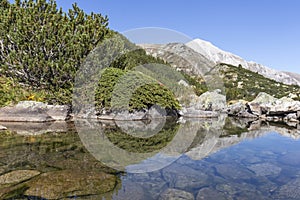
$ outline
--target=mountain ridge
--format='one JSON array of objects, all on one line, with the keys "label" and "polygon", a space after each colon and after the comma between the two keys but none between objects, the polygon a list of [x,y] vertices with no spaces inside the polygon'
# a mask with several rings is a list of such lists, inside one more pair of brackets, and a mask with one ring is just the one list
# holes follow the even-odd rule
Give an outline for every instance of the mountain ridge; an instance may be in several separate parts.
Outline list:
[{"label": "mountain ridge", "polygon": [[[180,71],[194,78],[199,83],[194,83],[187,81],[195,87],[195,91],[202,91],[200,85],[205,84],[208,90],[212,91],[219,88],[226,96],[228,101],[240,99],[248,101],[252,101],[260,92],[271,94],[279,98],[293,94],[295,99],[299,99],[300,95],[300,86],[296,84],[292,85],[285,84],[281,81],[277,81],[272,78],[266,77],[256,71],[252,71],[241,66],[243,65],[233,65],[226,63],[215,63],[205,56],[201,54],[184,44],[180,43],[171,43],[167,44],[141,44],[137,45],[145,50],[148,54],[161,59],[168,63],[178,71]],[[293,76],[297,77],[296,73],[289,76],[285,75],[290,80],[295,81]],[[262,67],[262,71],[268,72],[268,69]],[[198,96],[201,93],[197,93]]]},{"label": "mountain ridge", "polygon": [[262,75],[266,77],[285,84],[292,85],[296,85],[300,86],[300,75],[296,73],[279,71],[274,69],[252,61],[247,61],[241,57],[230,52],[225,51],[217,47],[210,42],[198,38],[186,43],[186,45],[216,64],[220,63],[224,63],[236,66],[240,65],[244,68]]}]

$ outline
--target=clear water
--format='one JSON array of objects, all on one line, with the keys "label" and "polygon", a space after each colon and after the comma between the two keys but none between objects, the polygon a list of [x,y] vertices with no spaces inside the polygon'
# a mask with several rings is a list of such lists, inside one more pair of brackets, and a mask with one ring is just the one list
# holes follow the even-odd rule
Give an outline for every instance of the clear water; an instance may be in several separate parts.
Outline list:
[{"label": "clear water", "polygon": [[48,124],[44,125],[28,124],[2,124],[10,128],[10,132],[0,132],[0,199],[173,199],[300,199],[300,132],[296,126],[287,126],[257,122],[253,123],[226,118],[204,120],[197,119],[178,122],[170,120],[143,123],[137,122],[112,122],[84,121],[66,124]]}]

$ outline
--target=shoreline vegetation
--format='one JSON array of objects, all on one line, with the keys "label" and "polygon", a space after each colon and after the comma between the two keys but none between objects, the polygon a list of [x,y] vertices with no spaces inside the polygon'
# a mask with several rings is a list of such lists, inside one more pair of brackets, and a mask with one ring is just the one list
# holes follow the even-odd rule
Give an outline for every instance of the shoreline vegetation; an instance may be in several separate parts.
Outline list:
[{"label": "shoreline vegetation", "polygon": [[[0,36],[0,121],[29,121],[44,122],[57,120],[62,121],[69,120],[73,117],[86,118],[94,118],[110,120],[146,120],[169,116],[178,117],[207,118],[218,117],[222,112],[234,117],[262,119],[269,121],[275,121],[299,123],[300,115],[300,87],[295,85],[286,85],[269,79],[238,66],[233,66],[223,63],[217,65],[224,83],[226,96],[217,90],[209,91],[203,78],[175,67],[166,59],[152,56],[119,34],[108,27],[109,17],[93,13],[87,14],[75,4],[68,12],[63,12],[61,8],[57,8],[55,0],[42,0],[16,1],[12,3],[6,0],[0,0],[0,7],[1,11]],[[110,47],[112,51],[118,50],[125,53],[106,66],[102,72],[98,82],[95,86],[95,109],[91,111],[86,108],[75,113],[72,106],[72,98],[76,74],[90,52],[98,47],[105,39],[115,37],[119,39]],[[134,70],[136,66],[149,65],[149,63],[160,64],[181,74],[175,77],[176,83],[163,83],[152,78],[146,73],[139,73]],[[123,105],[125,101],[120,93],[114,105],[118,109],[112,108],[113,93],[116,85],[120,83],[125,74],[130,74],[129,80],[118,90],[123,91],[130,88],[134,91],[127,105]],[[194,93],[182,93],[178,95],[175,91],[180,89],[183,91],[192,90]],[[141,86],[134,89],[137,80]],[[273,97],[266,93],[273,93]],[[175,88],[170,89],[170,85]]]}]

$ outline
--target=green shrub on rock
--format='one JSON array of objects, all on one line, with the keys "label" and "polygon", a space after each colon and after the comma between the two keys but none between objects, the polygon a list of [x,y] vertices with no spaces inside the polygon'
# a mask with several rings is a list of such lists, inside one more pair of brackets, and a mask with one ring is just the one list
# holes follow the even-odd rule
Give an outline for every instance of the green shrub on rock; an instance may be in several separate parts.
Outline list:
[{"label": "green shrub on rock", "polygon": [[136,110],[147,109],[154,105],[158,105],[164,108],[178,110],[180,106],[173,93],[169,90],[163,85],[150,77],[143,74],[143,73],[136,71],[124,71],[120,69],[114,68],[106,68],[102,74],[97,88],[95,92],[96,106],[99,110],[103,108],[108,109],[112,108],[116,110],[125,110],[129,109],[131,111]]}]

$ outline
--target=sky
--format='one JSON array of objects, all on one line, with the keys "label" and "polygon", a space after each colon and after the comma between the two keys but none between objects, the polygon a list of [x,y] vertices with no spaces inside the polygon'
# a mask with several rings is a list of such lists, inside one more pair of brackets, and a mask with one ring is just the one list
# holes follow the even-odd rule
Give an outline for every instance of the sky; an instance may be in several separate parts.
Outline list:
[{"label": "sky", "polygon": [[80,0],[57,0],[57,4],[66,11],[75,2],[87,13],[93,12],[108,16],[110,28],[119,32],[123,32],[133,29],[147,27],[159,27],[174,30],[184,34],[193,39],[199,38],[209,41],[221,49],[234,53],[249,61],[253,61],[270,67],[275,69],[300,73],[300,0]]}]

